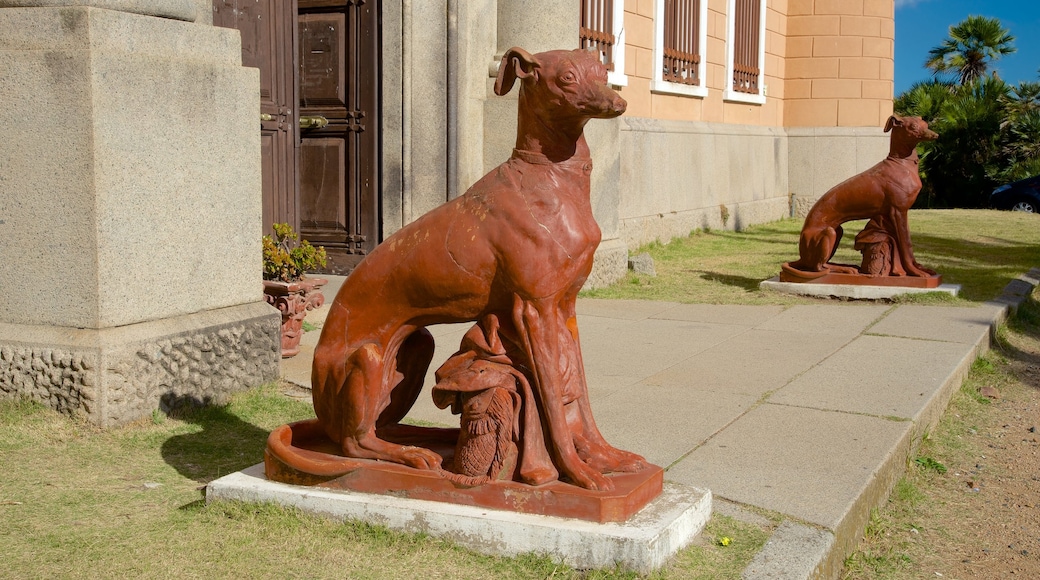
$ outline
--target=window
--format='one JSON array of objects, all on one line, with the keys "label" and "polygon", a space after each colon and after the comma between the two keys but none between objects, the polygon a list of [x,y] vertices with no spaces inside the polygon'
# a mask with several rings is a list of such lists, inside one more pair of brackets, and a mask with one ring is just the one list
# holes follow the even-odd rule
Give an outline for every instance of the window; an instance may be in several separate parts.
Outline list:
[{"label": "window", "polygon": [[624,72],[624,31],[623,27],[624,7],[624,0],[581,0],[580,48],[598,51],[602,61],[608,70],[608,83],[618,86],[627,86],[627,78]]},{"label": "window", "polygon": [[655,69],[651,89],[657,92],[675,93],[702,97],[708,95],[705,80],[705,67],[703,51],[706,43],[707,0],[657,0],[655,19],[656,28],[654,57]]},{"label": "window", "polygon": [[765,0],[729,0],[728,11],[727,85],[723,99],[760,104],[765,103],[763,64],[764,60],[765,12]]}]

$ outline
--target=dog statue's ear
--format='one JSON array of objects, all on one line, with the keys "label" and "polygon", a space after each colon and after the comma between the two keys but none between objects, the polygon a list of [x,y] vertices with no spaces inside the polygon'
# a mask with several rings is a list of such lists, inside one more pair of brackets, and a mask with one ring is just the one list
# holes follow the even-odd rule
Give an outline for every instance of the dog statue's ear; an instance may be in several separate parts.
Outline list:
[{"label": "dog statue's ear", "polygon": [[539,65],[537,59],[525,50],[518,47],[513,47],[506,51],[501,60],[495,84],[495,93],[500,96],[508,94],[517,78],[523,79],[529,77]]},{"label": "dog statue's ear", "polygon": [[897,115],[893,115],[889,117],[883,132],[888,132],[895,126],[902,126],[902,118],[895,116]]}]

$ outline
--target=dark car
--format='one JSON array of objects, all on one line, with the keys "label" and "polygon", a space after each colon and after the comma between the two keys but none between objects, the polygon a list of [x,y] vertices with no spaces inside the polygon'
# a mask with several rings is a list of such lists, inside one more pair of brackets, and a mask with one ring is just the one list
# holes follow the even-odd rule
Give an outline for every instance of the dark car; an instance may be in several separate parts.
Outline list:
[{"label": "dark car", "polygon": [[990,204],[992,208],[1033,213],[1040,213],[1040,175],[997,187],[993,191],[990,198]]}]

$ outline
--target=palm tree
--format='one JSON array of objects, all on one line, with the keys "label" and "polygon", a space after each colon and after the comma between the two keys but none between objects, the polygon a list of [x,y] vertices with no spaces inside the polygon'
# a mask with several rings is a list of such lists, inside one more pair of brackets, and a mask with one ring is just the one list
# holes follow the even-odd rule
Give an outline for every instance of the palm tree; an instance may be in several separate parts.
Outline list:
[{"label": "palm tree", "polygon": [[1000,153],[1002,162],[996,175],[999,181],[1013,181],[1040,174],[1040,82],[1024,82],[1012,88],[1004,98],[1004,119],[1001,126]]},{"label": "palm tree", "polygon": [[[918,205],[946,207],[983,207],[987,200],[986,196],[999,179],[1002,123],[1005,119],[1005,104],[1012,90],[1005,82],[992,76],[984,76],[964,86],[946,84],[935,80],[915,85],[896,100],[896,111],[902,114],[918,115],[927,119],[931,128],[939,134],[939,139],[919,145],[920,167],[924,187]],[[1018,144],[1008,139],[1008,145]]]},{"label": "palm tree", "polygon": [[985,75],[990,61],[994,61],[1005,55],[1015,52],[1014,38],[998,19],[981,16],[971,15],[955,26],[950,27],[949,36],[942,44],[932,49],[925,64],[935,75],[948,74],[956,74],[962,86]]},{"label": "palm tree", "polygon": [[1005,106],[1009,123],[1014,123],[1019,117],[1040,111],[1040,82],[1035,82],[1023,81],[1016,86],[1011,88],[1011,92],[1006,99]]},{"label": "palm tree", "polygon": [[957,85],[937,79],[914,83],[908,90],[898,96],[894,102],[894,111],[898,114],[904,116],[918,116],[931,124],[939,117],[943,107],[956,90]]}]

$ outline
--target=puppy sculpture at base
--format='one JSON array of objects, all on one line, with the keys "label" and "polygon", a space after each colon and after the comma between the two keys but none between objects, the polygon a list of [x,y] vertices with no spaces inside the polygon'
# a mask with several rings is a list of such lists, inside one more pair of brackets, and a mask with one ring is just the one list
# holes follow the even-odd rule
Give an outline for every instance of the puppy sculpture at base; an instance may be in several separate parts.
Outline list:
[{"label": "puppy sculpture at base", "polygon": [[[832,188],[815,203],[805,220],[799,242],[799,260],[783,264],[780,280],[784,282],[798,282],[906,286],[933,288],[939,286],[942,277],[920,265],[914,258],[908,223],[908,211],[915,201],[922,186],[919,174],[916,145],[922,141],[937,139],[938,135],[920,118],[891,116],[884,130],[892,133],[889,155],[880,163]],[[859,219],[871,220],[856,238],[856,248],[864,253],[861,267],[830,263],[843,234],[842,224]]]},{"label": "puppy sculpture at base", "polygon": [[[649,466],[641,456],[614,448],[603,438],[591,414],[575,310],[576,296],[592,270],[593,256],[602,236],[590,204],[591,155],[582,130],[588,119],[617,117],[626,110],[626,102],[607,85],[606,69],[593,52],[554,51],[534,55],[515,47],[503,55],[494,91],[503,96],[519,80],[518,133],[512,156],[460,196],[407,225],[376,248],[347,278],[333,303],[314,354],[312,381],[316,423],[272,434],[268,449],[268,474],[293,480],[308,477],[284,473],[297,467],[326,480],[362,461],[388,471],[392,489],[401,490],[400,477],[421,477],[426,490],[436,488],[430,477],[455,483],[444,495],[460,498],[464,486],[494,487],[500,479],[512,485],[542,486],[555,482],[571,489],[609,491],[628,474],[654,473],[636,484],[644,504],[660,491],[660,468]],[[462,429],[427,429],[399,424],[417,400],[435,347],[428,325],[475,321],[459,352],[438,370],[435,402],[462,415]],[[341,458],[293,451],[293,445],[318,433],[331,443],[323,448]],[[618,519],[600,514],[588,519]]]}]

